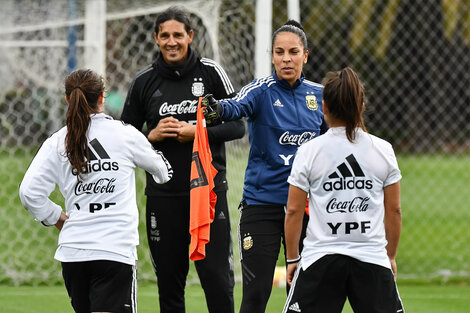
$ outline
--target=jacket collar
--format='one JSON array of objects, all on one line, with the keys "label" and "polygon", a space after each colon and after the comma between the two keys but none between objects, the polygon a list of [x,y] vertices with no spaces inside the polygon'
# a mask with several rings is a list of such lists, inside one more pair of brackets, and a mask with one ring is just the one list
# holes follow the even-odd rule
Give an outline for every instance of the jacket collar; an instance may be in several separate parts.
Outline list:
[{"label": "jacket collar", "polygon": [[114,119],[110,116],[102,112],[100,113],[94,113],[90,115],[91,120],[106,119],[112,119],[110,120]]},{"label": "jacket collar", "polygon": [[196,52],[189,45],[188,50],[188,58],[182,64],[174,65],[170,65],[165,62],[160,52],[156,60],[153,65],[158,72],[163,77],[175,80],[179,80],[183,78],[186,74],[192,71],[194,67],[197,63],[198,57]]},{"label": "jacket collar", "polygon": [[299,79],[298,78],[292,87],[290,85],[287,81],[280,79],[278,77],[275,71],[274,71],[272,75],[276,82],[282,87],[286,89],[295,89],[300,85],[301,85],[305,78],[304,74],[302,71],[301,76]]}]

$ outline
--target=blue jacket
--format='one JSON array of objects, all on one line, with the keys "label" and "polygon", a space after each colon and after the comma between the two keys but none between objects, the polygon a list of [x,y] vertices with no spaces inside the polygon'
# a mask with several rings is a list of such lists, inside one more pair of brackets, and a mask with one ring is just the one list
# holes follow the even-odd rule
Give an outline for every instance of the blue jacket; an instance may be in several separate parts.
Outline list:
[{"label": "blue jacket", "polygon": [[279,80],[274,72],[271,76],[254,80],[244,87],[240,91],[234,98],[219,101],[223,107],[222,120],[235,120],[245,116],[248,123],[250,150],[245,176],[243,197],[247,205],[255,205],[286,204],[289,186],[287,180],[297,148],[303,144],[327,130],[324,122],[322,108],[322,85],[306,80],[303,75],[292,88],[285,80]]}]

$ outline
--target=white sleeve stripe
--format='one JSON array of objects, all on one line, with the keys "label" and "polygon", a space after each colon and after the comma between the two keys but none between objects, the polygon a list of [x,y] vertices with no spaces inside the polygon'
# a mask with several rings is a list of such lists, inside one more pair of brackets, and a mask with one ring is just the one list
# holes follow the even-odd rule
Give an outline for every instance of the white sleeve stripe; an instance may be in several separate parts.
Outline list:
[{"label": "white sleeve stripe", "polygon": [[271,85],[276,83],[276,81],[274,80],[269,81],[267,83],[268,87],[271,86]]},{"label": "white sleeve stripe", "polygon": [[232,94],[234,91],[233,85],[232,84],[226,73],[220,65],[212,60],[206,58],[202,58],[201,60],[203,64],[213,67],[214,67],[223,83],[227,94],[228,95]]},{"label": "white sleeve stripe", "polygon": [[205,58],[201,58],[201,62],[205,65],[207,65],[213,67],[219,75],[220,78],[223,83],[225,90],[227,94],[228,95],[233,94],[234,90],[233,86],[228,76],[224,70],[219,64],[214,61],[210,59]]},{"label": "white sleeve stripe", "polygon": [[264,78],[258,79],[242,88],[235,98],[236,102],[244,98],[248,95],[248,93],[255,89],[260,87],[264,84],[266,84],[270,86],[275,83],[274,79],[270,76]]},{"label": "white sleeve stripe", "polygon": [[241,90],[236,97],[235,100],[238,101],[246,97],[247,95],[250,91],[259,87],[264,83],[265,78],[261,78],[263,79],[259,79],[254,82],[251,83],[242,88]]},{"label": "white sleeve stripe", "polygon": [[304,84],[305,83],[309,85],[323,88],[323,85],[318,83],[313,82],[308,80],[304,80]]}]

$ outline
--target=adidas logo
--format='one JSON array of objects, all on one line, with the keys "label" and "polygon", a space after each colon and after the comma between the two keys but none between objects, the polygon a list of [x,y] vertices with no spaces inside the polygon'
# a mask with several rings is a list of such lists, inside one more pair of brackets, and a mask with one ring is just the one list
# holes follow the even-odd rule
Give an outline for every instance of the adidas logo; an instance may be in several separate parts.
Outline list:
[{"label": "adidas logo", "polygon": [[218,219],[226,219],[226,218],[225,214],[221,211],[217,218]]},{"label": "adidas logo", "polygon": [[280,101],[278,98],[273,104],[273,106],[281,107],[285,107],[284,106]]},{"label": "adidas logo", "polygon": [[152,98],[154,98],[161,97],[162,95],[161,91],[158,89],[152,94]]},{"label": "adidas logo", "polygon": [[[96,138],[89,142],[88,150],[90,159],[86,167],[83,172],[86,173],[96,172],[103,171],[115,171],[119,170],[118,162],[102,161],[103,160],[110,159],[110,157],[98,140]],[[76,169],[72,169],[72,174],[76,176],[77,174]]]},{"label": "adidas logo", "polygon": [[288,310],[296,312],[301,312],[300,306],[299,306],[298,302],[297,302],[293,303],[293,304],[289,306]]},{"label": "adidas logo", "polygon": [[335,171],[328,176],[329,179],[338,179],[333,182],[330,181],[323,184],[323,189],[326,191],[341,190],[364,189],[372,189],[373,185],[371,180],[362,179],[358,179],[358,177],[365,177],[365,175],[356,159],[353,154],[346,157],[346,162],[341,163],[337,168],[337,171]]}]

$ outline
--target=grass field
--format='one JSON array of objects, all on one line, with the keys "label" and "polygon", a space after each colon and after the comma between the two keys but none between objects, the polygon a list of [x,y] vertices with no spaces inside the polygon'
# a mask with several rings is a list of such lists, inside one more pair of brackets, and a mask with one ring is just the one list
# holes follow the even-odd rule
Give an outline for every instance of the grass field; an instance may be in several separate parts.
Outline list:
[{"label": "grass field", "polygon": [[[470,313],[470,286],[442,285],[406,285],[400,286],[401,295],[405,306],[405,311],[411,313]],[[46,287],[12,287],[0,286],[0,312],[11,313],[73,313],[64,287],[60,286]],[[139,286],[138,295],[138,313],[154,313],[159,312],[156,293],[156,286],[151,285]],[[186,293],[186,301],[187,313],[202,313],[207,312],[204,295],[201,288],[197,285],[187,286]],[[284,288],[274,288],[265,313],[281,313],[286,296]],[[241,296],[241,286],[237,284],[235,290],[235,296],[236,312],[238,312]],[[342,313],[352,313],[351,309],[347,303]]]},{"label": "grass field", "polygon": [[403,226],[398,255],[399,271],[407,277],[418,276],[427,277],[453,275],[470,276],[470,229],[468,225],[470,218],[470,156],[444,156],[440,155],[412,156],[399,156],[398,160],[403,176],[401,183],[401,198],[403,217]]}]

